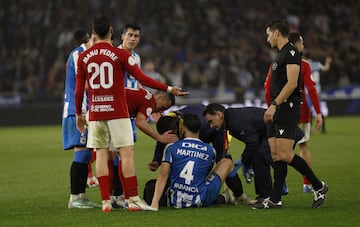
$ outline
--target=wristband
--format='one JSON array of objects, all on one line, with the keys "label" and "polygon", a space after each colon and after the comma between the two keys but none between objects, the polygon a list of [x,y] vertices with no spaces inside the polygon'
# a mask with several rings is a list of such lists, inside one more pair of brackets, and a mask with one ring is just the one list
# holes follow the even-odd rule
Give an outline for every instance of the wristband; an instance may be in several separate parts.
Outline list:
[{"label": "wristband", "polygon": [[271,103],[271,105],[275,105],[277,108],[278,105],[276,101],[274,99]]},{"label": "wristband", "polygon": [[170,93],[171,93],[173,88],[171,87],[173,86],[168,86],[167,88],[167,92]]}]

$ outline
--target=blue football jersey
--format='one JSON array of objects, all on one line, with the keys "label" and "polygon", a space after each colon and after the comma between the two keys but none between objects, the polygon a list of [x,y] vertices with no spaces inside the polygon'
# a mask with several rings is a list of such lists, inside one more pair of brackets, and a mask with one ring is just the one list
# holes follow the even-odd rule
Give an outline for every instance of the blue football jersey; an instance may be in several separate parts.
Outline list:
[{"label": "blue football jersey", "polygon": [[[64,99],[63,118],[66,118],[68,116],[74,115],[76,114],[75,105],[75,94],[76,80],[77,62],[79,55],[82,51],[86,50],[86,48],[85,44],[83,44],[73,50],[72,51],[69,55],[66,65],[66,71],[65,88]],[[83,106],[83,113],[85,114],[88,106],[86,92],[85,94]]]},{"label": "blue football jersey", "polygon": [[170,189],[171,203],[175,208],[195,207],[201,207],[205,198],[207,189],[206,184],[206,179],[212,168],[216,157],[216,154],[214,148],[198,139],[192,138],[185,138],[174,143],[167,145],[164,151],[163,161],[171,163],[170,176],[171,184]]}]

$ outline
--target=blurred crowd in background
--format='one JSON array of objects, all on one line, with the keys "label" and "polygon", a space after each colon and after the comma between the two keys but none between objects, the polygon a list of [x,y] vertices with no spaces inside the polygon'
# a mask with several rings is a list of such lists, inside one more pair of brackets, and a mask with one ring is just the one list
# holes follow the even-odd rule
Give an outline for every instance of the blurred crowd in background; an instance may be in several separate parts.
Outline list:
[{"label": "blurred crowd in background", "polygon": [[141,41],[136,50],[141,55],[143,70],[152,70],[160,74],[170,84],[180,86],[187,90],[202,91],[201,95],[215,96],[219,90],[234,93],[238,102],[242,100],[246,94],[252,94],[247,98],[262,98],[263,84],[268,66],[276,53],[267,45],[264,27],[271,19],[284,18],[290,23],[292,31],[298,31],[303,35],[307,57],[322,62],[329,55],[333,59],[330,71],[322,73],[321,80],[323,91],[336,87],[359,83],[360,65],[360,22],[359,18],[360,2],[347,0],[339,1],[300,0],[295,2],[284,0],[260,0],[256,1],[230,0],[168,0],[164,1],[148,0],[135,0],[131,1],[115,0],[2,0],[0,4],[0,94],[22,96],[23,102],[62,102],[65,77],[65,65],[68,54],[74,48],[73,33],[81,28],[91,31],[91,22],[98,13],[106,14],[112,21],[115,29],[114,44],[118,45],[121,41],[120,36],[123,24],[135,22],[141,25],[143,31]]}]

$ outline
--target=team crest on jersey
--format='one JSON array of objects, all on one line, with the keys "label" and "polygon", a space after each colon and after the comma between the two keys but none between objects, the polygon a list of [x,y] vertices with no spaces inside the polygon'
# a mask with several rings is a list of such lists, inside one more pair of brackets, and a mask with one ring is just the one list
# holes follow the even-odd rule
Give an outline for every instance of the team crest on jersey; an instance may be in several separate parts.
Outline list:
[{"label": "team crest on jersey", "polygon": [[151,107],[148,107],[146,110],[147,117],[148,116],[150,116],[151,115],[153,111]]},{"label": "team crest on jersey", "polygon": [[134,66],[136,64],[136,60],[133,56],[129,56],[128,61],[129,65]]},{"label": "team crest on jersey", "polygon": [[312,81],[316,83],[316,82],[312,74],[311,73],[310,77]]},{"label": "team crest on jersey", "polygon": [[276,70],[278,65],[277,64],[275,61],[272,65],[272,71],[275,71]]},{"label": "team crest on jersey", "polygon": [[295,50],[291,50],[289,51],[292,56],[296,55],[295,54]]}]

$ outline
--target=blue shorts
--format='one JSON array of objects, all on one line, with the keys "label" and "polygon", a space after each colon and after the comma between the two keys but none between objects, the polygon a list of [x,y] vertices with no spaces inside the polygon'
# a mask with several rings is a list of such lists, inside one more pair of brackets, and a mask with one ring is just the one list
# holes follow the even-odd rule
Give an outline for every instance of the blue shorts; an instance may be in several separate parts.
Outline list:
[{"label": "blue shorts", "polygon": [[206,207],[212,205],[219,196],[221,187],[222,184],[221,179],[216,173],[212,173],[207,179],[206,184],[207,189],[205,198],[203,201],[203,206]]},{"label": "blue shorts", "polygon": [[67,117],[62,119],[62,128],[63,148],[65,150],[69,150],[74,148],[75,147],[86,147],[87,139],[87,129],[84,135],[81,134],[76,127],[76,117],[73,115]]}]

